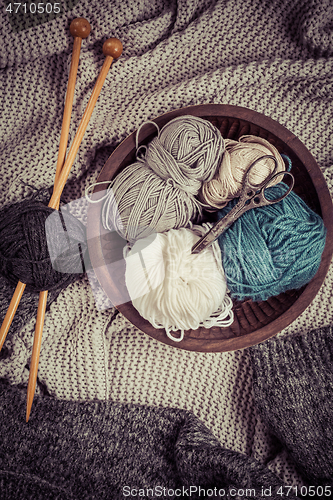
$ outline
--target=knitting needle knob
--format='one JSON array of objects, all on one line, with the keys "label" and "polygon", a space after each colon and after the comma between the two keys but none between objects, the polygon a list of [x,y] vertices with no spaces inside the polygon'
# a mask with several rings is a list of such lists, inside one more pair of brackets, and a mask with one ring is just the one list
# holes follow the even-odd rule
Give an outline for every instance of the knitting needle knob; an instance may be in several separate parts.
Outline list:
[{"label": "knitting needle knob", "polygon": [[103,50],[103,54],[106,56],[110,56],[114,59],[118,58],[122,54],[123,48],[123,46],[120,40],[116,38],[110,38],[104,42],[102,50]]},{"label": "knitting needle knob", "polygon": [[76,18],[71,22],[70,27],[70,32],[73,37],[77,37],[83,39],[87,38],[89,36],[91,29],[91,27],[89,23],[86,19],[82,18]]}]

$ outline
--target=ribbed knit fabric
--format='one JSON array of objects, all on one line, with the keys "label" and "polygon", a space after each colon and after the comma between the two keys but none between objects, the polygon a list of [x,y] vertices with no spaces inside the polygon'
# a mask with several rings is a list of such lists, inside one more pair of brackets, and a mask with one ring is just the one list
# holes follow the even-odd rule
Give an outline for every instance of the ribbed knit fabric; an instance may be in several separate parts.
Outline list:
[{"label": "ribbed knit fabric", "polygon": [[[241,105],[265,114],[278,121],[302,140],[317,160],[333,193],[332,142],[333,132],[332,91],[333,76],[332,6],[329,0],[282,0],[176,1],[80,0],[73,10],[48,23],[17,33],[12,32],[4,8],[0,12],[0,99],[1,119],[0,206],[15,202],[42,187],[51,187],[53,183],[72,43],[68,28],[71,19],[82,16],[88,19],[92,27],[91,36],[83,41],[70,132],[73,139],[104,57],[101,51],[103,41],[110,36],[118,36],[124,44],[123,56],[112,65],[73,167],[63,196],[66,202],[81,198],[86,187],[96,180],[107,158],[121,140],[140,126],[144,121],[176,108],[194,104],[211,103]],[[98,310],[89,279],[85,277],[61,292],[50,306],[46,316],[39,370],[39,391],[61,399],[74,400],[113,399],[120,402],[176,407],[193,411],[215,434],[223,446],[268,461],[288,484],[302,480],[287,457],[278,451],[278,446],[260,415],[256,415],[252,390],[252,369],[248,350],[222,354],[206,354],[180,351],[149,338],[112,310]],[[26,384],[31,353],[37,300],[35,296],[27,309],[19,311],[0,357],[0,375],[13,384]],[[330,325],[333,321],[333,272],[331,268],[317,297],[301,316],[280,335],[292,334]],[[2,321],[13,292],[0,277],[0,313]],[[84,223],[86,215],[83,202],[75,213]],[[99,291],[98,304],[100,308],[107,302]]]}]

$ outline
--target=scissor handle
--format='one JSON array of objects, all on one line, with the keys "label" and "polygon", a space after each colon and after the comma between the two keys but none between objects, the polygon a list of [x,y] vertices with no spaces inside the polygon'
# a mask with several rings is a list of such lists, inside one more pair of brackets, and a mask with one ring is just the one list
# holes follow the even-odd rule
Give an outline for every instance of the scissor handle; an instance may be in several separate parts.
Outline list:
[{"label": "scissor handle", "polygon": [[[282,171],[275,174],[265,181],[262,187],[250,195],[247,189],[246,203],[243,198],[243,205],[240,209],[239,215],[252,208],[266,206],[274,204],[279,202],[283,200],[290,193],[294,186],[294,176],[290,172]],[[291,184],[286,191],[280,197],[272,199],[268,199],[265,194],[265,190],[272,180],[279,176],[285,177],[283,176],[288,174],[291,178]]]},{"label": "scissor handle", "polygon": [[[267,154],[265,157],[271,158],[275,161],[275,167],[272,175],[271,175],[259,184],[252,185],[249,181],[249,173],[254,164],[263,159],[264,157],[261,157],[254,161],[248,169],[245,175],[244,186],[238,202],[224,218],[215,223],[211,229],[204,235],[192,246],[191,253],[199,253],[210,244],[227,229],[245,212],[253,208],[274,204],[280,201],[286,197],[294,187],[294,177],[289,171],[283,171],[275,173],[277,166],[277,161],[275,157]],[[291,186],[288,186],[288,190],[281,196],[272,200],[267,199],[265,195],[265,188],[278,176],[283,176],[288,175],[292,178]]]},{"label": "scissor handle", "polygon": [[[267,203],[268,204],[273,204],[278,202],[282,200],[287,196],[288,196],[292,189],[293,189],[295,181],[293,174],[291,174],[291,172],[286,171],[282,171],[273,175],[269,180],[267,184],[271,182],[272,180],[281,175],[284,177],[284,175],[289,175],[291,178],[291,184],[292,185],[288,186],[288,190],[281,196],[277,198],[275,198],[271,200],[267,199],[265,195],[265,187],[262,188],[262,193],[263,197]],[[280,183],[283,180],[281,179]]]},{"label": "scissor handle", "polygon": [[[277,159],[272,155],[263,155],[255,160],[248,168],[245,173],[244,178],[244,184],[241,195],[241,197],[244,192],[246,195],[246,190],[249,189],[255,190],[259,190],[265,187],[269,183],[270,183],[272,179],[275,175],[281,172],[277,172],[278,164]],[[258,184],[252,184],[250,181],[250,172],[255,165],[263,159],[272,159],[275,163],[273,172],[260,183]]]},{"label": "scissor handle", "polygon": [[[294,187],[294,177],[290,172],[286,171],[275,172],[278,166],[277,159],[271,155],[265,155],[255,160],[246,171],[244,178],[244,185],[240,197],[240,205],[244,203],[244,208],[242,212],[246,211],[251,208],[273,204],[279,202],[287,196]],[[275,166],[272,174],[267,177],[259,184],[252,184],[249,179],[250,177],[250,172],[257,162],[258,162],[265,158],[269,158],[275,161]],[[288,174],[292,180],[291,185],[285,193],[281,196],[272,200],[267,199],[265,195],[265,190],[272,181],[279,176],[283,177]]]}]

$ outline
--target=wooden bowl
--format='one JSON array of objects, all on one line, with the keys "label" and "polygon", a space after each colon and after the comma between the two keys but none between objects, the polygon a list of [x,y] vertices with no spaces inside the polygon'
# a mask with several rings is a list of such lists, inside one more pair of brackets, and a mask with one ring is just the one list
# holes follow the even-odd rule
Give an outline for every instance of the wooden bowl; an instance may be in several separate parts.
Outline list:
[{"label": "wooden bowl", "polygon": [[[308,206],[321,216],[327,229],[327,240],[318,272],[308,285],[299,290],[292,290],[262,302],[255,302],[251,300],[240,302],[235,301],[233,307],[235,319],[232,325],[226,328],[213,327],[187,331],[183,340],[177,344],[168,338],[164,329],[156,329],[138,313],[131,303],[124,280],[125,266],[121,253],[125,242],[121,237],[117,239],[102,227],[101,218],[102,201],[89,206],[87,231],[89,253],[91,262],[100,284],[111,301],[128,320],[143,332],[164,343],[174,347],[191,351],[210,352],[221,352],[241,349],[261,342],[275,335],[285,328],[299,316],[313,300],[325,278],[333,252],[333,208],[329,191],[320,169],[312,155],[295,135],[275,121],[257,112],[238,106],[212,104],[186,107],[162,115],[153,120],[160,128],[175,117],[183,115],[193,115],[206,119],[215,125],[221,132],[223,137],[237,139],[243,135],[249,134],[265,138],[276,147],[280,153],[286,153],[292,161],[292,172],[295,178],[294,191],[306,202]],[[135,161],[135,131],[119,145],[108,159],[98,178],[98,182],[111,180],[122,169]],[[140,133],[140,144],[148,144],[156,133],[156,127],[147,124]],[[107,189],[106,185],[94,187],[94,199],[101,198],[103,190]]]}]

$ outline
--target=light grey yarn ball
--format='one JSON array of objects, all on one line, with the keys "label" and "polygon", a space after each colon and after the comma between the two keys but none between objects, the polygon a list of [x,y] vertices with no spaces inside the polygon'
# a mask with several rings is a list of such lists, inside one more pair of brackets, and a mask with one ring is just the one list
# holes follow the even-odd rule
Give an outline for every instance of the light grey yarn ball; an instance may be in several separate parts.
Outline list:
[{"label": "light grey yarn ball", "polygon": [[212,179],[222,161],[225,148],[224,141],[218,129],[206,120],[197,117],[185,115],[174,119],[167,123],[153,140],[147,146],[144,158],[137,157],[137,162],[126,167],[113,179],[108,188],[108,194],[105,199],[102,211],[102,222],[104,227],[110,231],[115,230],[130,243],[155,232],[161,232],[186,226],[191,222],[200,222],[203,204],[196,198],[203,183]]},{"label": "light grey yarn ball", "polygon": [[194,198],[174,187],[172,181],[164,181],[142,163],[138,162],[126,167],[117,175],[109,189],[112,193],[104,202],[102,213],[102,222],[105,229],[117,231],[122,237],[132,243],[139,238],[144,238],[155,232],[163,232],[172,228],[177,228],[185,226],[200,212],[200,207]]},{"label": "light grey yarn ball", "polygon": [[203,182],[209,182],[221,165],[225,148],[224,140],[217,128],[208,121],[198,117],[185,115],[176,118],[167,123],[150,143],[146,153],[145,162],[157,175],[164,179],[172,178],[177,185],[188,194],[197,195]]}]

